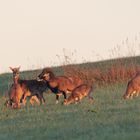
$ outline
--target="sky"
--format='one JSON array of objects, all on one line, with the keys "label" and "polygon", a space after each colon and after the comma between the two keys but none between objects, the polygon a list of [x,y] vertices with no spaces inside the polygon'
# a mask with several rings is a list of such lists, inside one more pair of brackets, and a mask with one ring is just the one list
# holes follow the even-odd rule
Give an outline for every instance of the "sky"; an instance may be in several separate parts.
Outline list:
[{"label": "sky", "polygon": [[[138,0],[23,0],[0,0],[0,73],[10,71],[9,66],[15,67],[20,65],[22,70],[42,68],[48,66],[53,66],[62,64],[64,60],[64,56],[66,55],[70,57],[72,63],[78,63],[88,61],[96,61],[104,59],[108,59],[112,57],[118,57],[120,54],[124,56],[134,51],[136,55],[140,55],[140,1]],[[118,53],[113,53],[115,47]]]}]

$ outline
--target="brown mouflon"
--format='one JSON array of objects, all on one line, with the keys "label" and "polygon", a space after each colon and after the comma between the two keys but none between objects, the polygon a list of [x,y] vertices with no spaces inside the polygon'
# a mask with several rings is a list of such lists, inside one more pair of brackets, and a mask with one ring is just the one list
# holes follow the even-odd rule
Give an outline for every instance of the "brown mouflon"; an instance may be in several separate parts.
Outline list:
[{"label": "brown mouflon", "polygon": [[70,96],[68,97],[69,98],[64,101],[64,105],[68,105],[72,103],[76,103],[81,101],[83,98],[88,96],[89,100],[92,101],[93,101],[93,99],[90,95],[92,91],[92,87],[88,85],[85,84],[81,85],[80,86],[75,88],[72,92]]},{"label": "brown mouflon", "polygon": [[10,67],[11,71],[12,69],[13,75],[13,82],[14,82],[11,87],[9,93],[9,101],[7,101],[6,105],[8,106],[12,105],[14,109],[15,108],[20,108],[20,103],[22,102],[25,106],[26,102],[26,97],[30,97],[30,102],[33,106],[34,102],[34,101],[38,104],[43,103],[41,102],[45,102],[45,100],[43,96],[43,92],[46,90],[47,86],[46,87],[46,82],[42,81],[32,80],[21,80],[19,74],[20,67],[16,68],[14,68]]},{"label": "brown mouflon", "polygon": [[140,74],[139,73],[137,74],[128,82],[126,91],[124,95],[123,96],[124,100],[125,99],[133,98],[133,96],[138,96],[140,92]]},{"label": "brown mouflon", "polygon": [[56,94],[56,103],[58,103],[59,97],[61,95],[65,96],[64,97],[65,100],[67,98],[67,94],[73,92],[71,91],[80,85],[84,83],[83,82],[79,77],[73,76],[69,77],[63,76],[55,76],[55,75],[51,69],[47,68],[45,68],[38,77],[40,80],[44,80],[45,81],[48,83],[48,87],[52,92]]}]

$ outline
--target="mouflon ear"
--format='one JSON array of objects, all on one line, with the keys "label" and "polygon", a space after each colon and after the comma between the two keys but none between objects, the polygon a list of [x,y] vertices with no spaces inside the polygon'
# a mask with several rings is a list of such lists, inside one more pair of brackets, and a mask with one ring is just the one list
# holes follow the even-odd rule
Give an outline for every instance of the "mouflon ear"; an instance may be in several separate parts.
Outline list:
[{"label": "mouflon ear", "polygon": [[9,69],[13,71],[13,68],[12,67],[8,67],[11,68]]},{"label": "mouflon ear", "polygon": [[22,66],[20,66],[16,68],[18,69],[19,71],[21,67]]}]

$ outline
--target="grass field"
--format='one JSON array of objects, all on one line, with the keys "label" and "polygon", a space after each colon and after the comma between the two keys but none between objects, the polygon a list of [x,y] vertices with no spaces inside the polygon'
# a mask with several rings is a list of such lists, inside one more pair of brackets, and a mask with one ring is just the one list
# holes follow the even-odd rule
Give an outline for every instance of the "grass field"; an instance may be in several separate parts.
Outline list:
[{"label": "grass field", "polygon": [[[127,82],[105,86],[100,88],[98,87],[93,91],[94,103],[92,104],[89,103],[88,99],[85,98],[80,104],[74,104],[67,106],[62,106],[63,97],[61,97],[60,103],[56,105],[55,102],[55,94],[44,94],[46,99],[45,105],[37,106],[31,106],[28,101],[27,106],[21,109],[17,110],[8,109],[4,107],[5,98],[4,93],[8,90],[12,80],[12,74],[2,74],[0,77],[0,140],[8,140],[6,139],[15,140],[76,140],[124,140],[140,140],[140,97],[129,100],[123,100],[122,97],[125,91]],[[29,78],[34,77],[39,73],[39,69],[38,71],[26,72],[22,72],[21,77]],[[95,67],[98,65],[101,67],[105,67],[107,63],[95,63],[94,66],[90,63],[87,65],[90,67]],[[55,69],[58,74],[62,74],[62,71],[58,69]],[[80,67],[85,65],[85,64]]]},{"label": "grass field", "polygon": [[61,101],[57,106],[55,103],[55,96],[52,94],[46,94],[45,97],[47,101],[45,105],[31,107],[29,104],[25,107],[20,110],[12,110],[4,108],[3,104],[5,99],[2,96],[0,100],[1,107],[0,112],[0,140],[7,139],[14,140],[18,139],[23,139],[50,140],[92,140],[90,139],[99,140],[131,140],[140,140],[140,105],[139,107],[140,102],[140,98],[135,99],[126,101],[122,100],[122,96],[125,90],[125,84],[118,84],[94,90],[93,95],[95,100],[94,104],[90,104],[86,98],[81,104],[75,104],[67,106],[62,106]]}]

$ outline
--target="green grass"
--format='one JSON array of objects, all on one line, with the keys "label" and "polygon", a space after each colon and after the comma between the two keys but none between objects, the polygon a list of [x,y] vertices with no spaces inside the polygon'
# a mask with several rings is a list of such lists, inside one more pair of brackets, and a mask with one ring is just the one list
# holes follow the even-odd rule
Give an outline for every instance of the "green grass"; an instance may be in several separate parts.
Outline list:
[{"label": "green grass", "polygon": [[7,109],[3,106],[5,99],[1,96],[0,103],[0,140],[6,139],[15,140],[25,139],[43,140],[92,140],[90,139],[99,140],[131,140],[140,140],[140,109],[139,105],[140,101],[140,97],[136,98],[132,100],[128,100],[126,101],[122,100],[122,96],[125,90],[126,84],[117,84],[114,85],[94,90],[93,96],[95,101],[94,100],[94,104],[90,104],[86,98],[79,104],[75,104],[67,106],[63,106],[61,103],[63,99],[63,97],[58,105],[55,104],[55,98],[54,94],[45,94],[46,101],[45,105],[31,107],[28,103],[26,107],[19,110],[15,110]]}]

